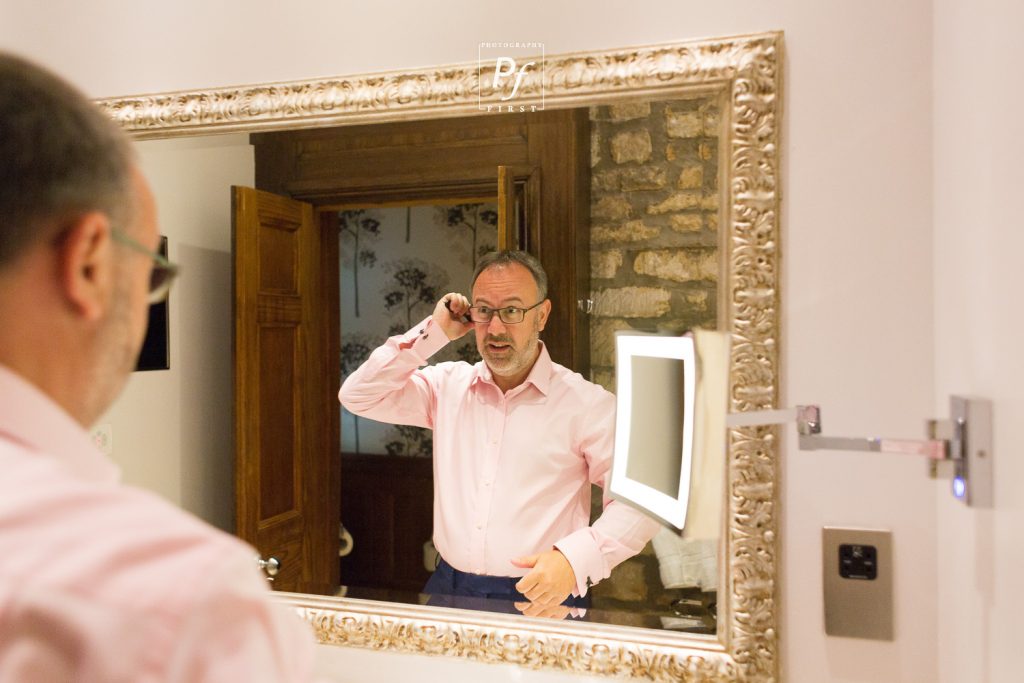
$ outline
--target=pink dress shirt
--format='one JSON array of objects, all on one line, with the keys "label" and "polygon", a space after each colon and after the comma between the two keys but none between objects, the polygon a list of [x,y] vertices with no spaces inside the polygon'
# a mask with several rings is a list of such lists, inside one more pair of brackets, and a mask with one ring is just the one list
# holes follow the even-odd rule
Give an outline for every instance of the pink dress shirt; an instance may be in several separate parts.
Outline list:
[{"label": "pink dress shirt", "polygon": [[254,563],[255,551],[235,538],[213,528],[151,494],[119,484],[119,469],[94,448],[86,432],[46,395],[8,369],[0,365],[0,681],[152,682],[255,681],[307,681],[312,667],[313,641],[309,627],[268,600],[268,590]]},{"label": "pink dress shirt", "polygon": [[609,475],[614,441],[615,399],[611,393],[553,362],[544,346],[525,382],[505,394],[499,389],[485,363],[447,362],[421,368],[430,357],[448,343],[447,335],[428,318],[406,334],[392,337],[343,383],[338,397],[350,412],[384,422],[433,428],[434,510],[434,543],[442,557],[457,569],[470,573],[500,576],[523,576],[529,571],[512,565],[511,560],[557,548],[566,556],[576,576],[578,595],[585,595],[588,586],[608,577],[614,566],[640,551],[661,526],[630,507],[606,498],[602,516],[589,526],[591,483],[604,486]]}]

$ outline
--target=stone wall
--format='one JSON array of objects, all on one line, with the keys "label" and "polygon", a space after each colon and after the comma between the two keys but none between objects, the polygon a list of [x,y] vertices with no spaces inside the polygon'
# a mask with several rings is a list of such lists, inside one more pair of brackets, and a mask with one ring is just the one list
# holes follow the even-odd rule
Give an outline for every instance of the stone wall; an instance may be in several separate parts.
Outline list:
[{"label": "stone wall", "polygon": [[[614,392],[614,334],[620,330],[680,333],[694,327],[715,328],[719,261],[718,133],[721,110],[713,97],[655,102],[634,102],[591,108],[591,297],[595,304],[591,319],[591,362],[594,381]],[[664,610],[681,592],[662,588],[656,558],[650,545],[639,555],[621,564],[609,579],[595,586],[593,595],[595,609]],[[594,514],[600,511],[601,491],[594,489]]]},{"label": "stone wall", "polygon": [[593,314],[591,320],[591,361],[595,381],[613,390],[614,332],[622,330],[681,332],[696,326],[713,328],[716,323],[716,301],[718,277],[718,138],[719,106],[712,98],[648,102],[591,107],[591,246]]}]

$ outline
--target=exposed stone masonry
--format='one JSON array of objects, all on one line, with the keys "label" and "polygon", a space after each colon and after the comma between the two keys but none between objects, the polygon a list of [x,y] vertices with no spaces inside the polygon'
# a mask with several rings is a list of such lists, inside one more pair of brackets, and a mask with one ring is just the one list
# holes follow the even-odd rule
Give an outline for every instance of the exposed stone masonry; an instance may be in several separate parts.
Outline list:
[{"label": "exposed stone masonry", "polygon": [[[591,363],[594,381],[614,392],[614,334],[621,330],[680,333],[694,327],[715,328],[719,263],[718,130],[720,117],[718,104],[711,98],[653,102],[632,102],[591,108],[591,285],[594,307],[591,319]],[[645,623],[644,613],[665,612],[682,591],[663,588],[656,558],[649,543],[641,554],[623,563],[593,590],[593,607],[600,609],[626,609],[639,626]],[[601,490],[594,487],[593,510],[595,517],[601,510]]]},{"label": "exposed stone masonry", "polygon": [[719,264],[718,243],[718,146],[719,106],[711,97],[657,102],[634,102],[590,108],[592,185],[591,231],[592,297],[595,303],[591,324],[591,361],[595,381],[614,391],[613,363],[614,331],[625,330],[681,332],[697,326],[715,327]]}]

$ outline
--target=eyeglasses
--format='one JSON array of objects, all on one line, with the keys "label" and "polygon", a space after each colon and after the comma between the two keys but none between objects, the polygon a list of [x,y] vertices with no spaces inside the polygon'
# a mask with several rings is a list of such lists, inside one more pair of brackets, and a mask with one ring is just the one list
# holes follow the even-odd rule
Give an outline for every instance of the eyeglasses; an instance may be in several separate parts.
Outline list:
[{"label": "eyeglasses", "polygon": [[150,257],[154,262],[150,277],[148,300],[150,304],[158,303],[165,300],[170,290],[172,284],[179,271],[179,266],[171,262],[162,255],[145,247],[119,230],[114,229],[111,234],[115,241],[135,251]]},{"label": "eyeglasses", "polygon": [[504,307],[497,309],[486,306],[473,306],[469,308],[470,319],[476,323],[489,323],[495,314],[497,314],[502,323],[509,324],[515,324],[523,321],[526,312],[542,304],[545,300],[542,300],[529,307],[525,308],[510,306]]}]

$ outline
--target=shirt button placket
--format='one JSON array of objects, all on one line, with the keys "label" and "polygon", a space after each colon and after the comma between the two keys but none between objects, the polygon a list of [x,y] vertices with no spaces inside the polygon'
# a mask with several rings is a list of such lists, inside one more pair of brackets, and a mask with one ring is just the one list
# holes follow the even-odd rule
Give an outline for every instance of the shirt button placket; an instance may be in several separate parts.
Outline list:
[{"label": "shirt button placket", "polygon": [[490,441],[485,451],[487,455],[486,466],[482,483],[478,498],[480,502],[476,527],[479,540],[480,556],[479,554],[480,570],[476,573],[487,573],[485,569],[486,555],[486,530],[489,514],[493,500],[493,490],[492,483],[495,478],[497,466],[501,451],[501,446],[505,425],[505,419],[507,411],[507,404],[503,395],[498,397],[498,404],[490,407],[488,423],[492,426],[490,430]]}]

